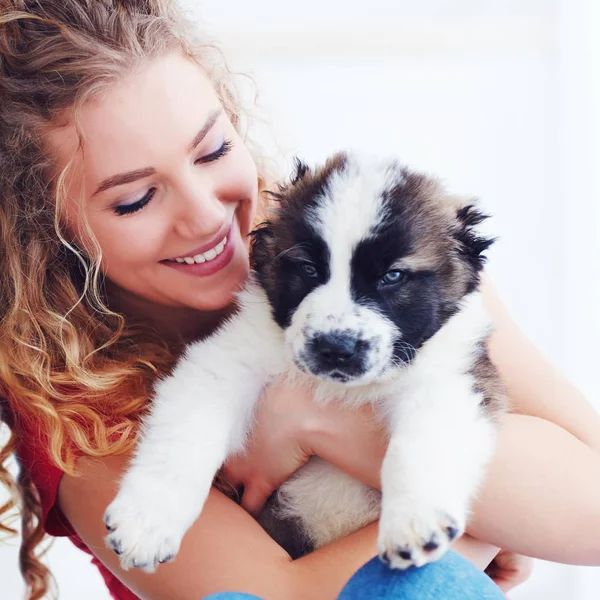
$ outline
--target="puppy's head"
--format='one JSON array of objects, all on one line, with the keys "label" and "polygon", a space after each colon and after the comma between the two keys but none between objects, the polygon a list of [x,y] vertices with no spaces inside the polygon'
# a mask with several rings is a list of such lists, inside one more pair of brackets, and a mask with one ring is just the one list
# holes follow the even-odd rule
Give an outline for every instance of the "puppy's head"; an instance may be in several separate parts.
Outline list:
[{"label": "puppy's head", "polygon": [[362,384],[384,377],[395,368],[409,363],[423,343],[430,338],[459,307],[461,298],[476,288],[484,261],[483,253],[493,241],[477,235],[474,229],[485,217],[472,205],[446,193],[436,180],[410,171],[394,161],[377,162],[339,153],[315,171],[298,162],[292,181],[276,194],[279,201],[275,218],[255,230],[252,252],[253,268],[268,297],[274,318],[284,331],[287,345],[297,366],[325,380]]}]

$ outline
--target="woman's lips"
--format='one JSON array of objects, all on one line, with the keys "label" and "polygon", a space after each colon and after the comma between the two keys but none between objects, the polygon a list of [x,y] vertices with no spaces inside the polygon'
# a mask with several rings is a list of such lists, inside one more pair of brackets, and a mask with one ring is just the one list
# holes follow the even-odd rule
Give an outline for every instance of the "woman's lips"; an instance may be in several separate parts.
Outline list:
[{"label": "woman's lips", "polygon": [[[220,271],[230,263],[235,253],[236,247],[235,241],[238,235],[237,230],[237,223],[235,215],[233,221],[228,231],[224,232],[221,239],[226,236],[226,243],[221,253],[214,258],[201,263],[196,263],[190,264],[177,262],[174,260],[162,260],[161,264],[185,274],[193,276],[209,276]],[[210,245],[206,245],[202,247],[207,251],[211,249]],[[215,244],[217,246],[220,240],[216,239]]]}]

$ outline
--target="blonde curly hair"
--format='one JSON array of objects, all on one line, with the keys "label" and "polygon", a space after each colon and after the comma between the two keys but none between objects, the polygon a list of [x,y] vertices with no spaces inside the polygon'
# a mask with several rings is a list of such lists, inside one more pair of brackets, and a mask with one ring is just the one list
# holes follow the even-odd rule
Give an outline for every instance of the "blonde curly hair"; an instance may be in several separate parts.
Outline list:
[{"label": "blonde curly hair", "polygon": [[15,448],[19,422],[26,422],[47,446],[49,457],[62,471],[73,473],[76,454],[98,457],[130,451],[154,379],[173,365],[176,352],[139,327],[135,330],[107,306],[100,271],[100,248],[82,250],[67,242],[63,217],[64,181],[69,167],[58,173],[44,147],[42,134],[104,91],[142,61],[178,50],[199,63],[207,72],[233,125],[241,132],[243,116],[231,73],[214,43],[203,41],[175,3],[164,0],[0,0],[0,398],[15,419],[8,444],[0,451],[0,480],[10,489],[13,499],[0,508],[0,530],[12,532],[5,519],[17,503],[21,506],[22,524],[21,568],[31,600],[42,598],[48,591],[51,575],[34,551],[44,537],[38,493],[25,472],[15,483],[6,464]]}]

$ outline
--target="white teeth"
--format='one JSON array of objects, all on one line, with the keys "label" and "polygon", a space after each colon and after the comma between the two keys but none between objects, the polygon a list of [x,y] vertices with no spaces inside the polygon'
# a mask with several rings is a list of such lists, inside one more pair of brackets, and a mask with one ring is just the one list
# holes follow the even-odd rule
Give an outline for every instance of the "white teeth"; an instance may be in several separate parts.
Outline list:
[{"label": "white teeth", "polygon": [[193,257],[182,257],[173,259],[178,263],[197,264],[201,264],[212,260],[222,253],[227,243],[227,237],[226,237],[213,248],[201,254],[196,255]]},{"label": "white teeth", "polygon": [[207,261],[210,261],[217,257],[217,252],[215,248],[213,248],[204,253],[204,256]]}]

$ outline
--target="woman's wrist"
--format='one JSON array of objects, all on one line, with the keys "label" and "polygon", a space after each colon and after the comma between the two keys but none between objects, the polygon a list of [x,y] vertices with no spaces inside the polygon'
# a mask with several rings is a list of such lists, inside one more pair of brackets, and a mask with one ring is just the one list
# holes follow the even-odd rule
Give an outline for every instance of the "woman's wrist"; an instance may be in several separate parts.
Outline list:
[{"label": "woman's wrist", "polygon": [[360,481],[373,487],[380,488],[380,472],[388,441],[384,425],[377,420],[370,406],[349,409],[333,404],[320,406],[318,411],[310,412],[302,426],[301,436],[307,452],[321,457]]},{"label": "woman's wrist", "polygon": [[474,564],[482,570],[486,569],[501,550],[497,547],[477,539],[468,534],[464,534],[452,544],[452,549]]}]

